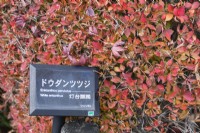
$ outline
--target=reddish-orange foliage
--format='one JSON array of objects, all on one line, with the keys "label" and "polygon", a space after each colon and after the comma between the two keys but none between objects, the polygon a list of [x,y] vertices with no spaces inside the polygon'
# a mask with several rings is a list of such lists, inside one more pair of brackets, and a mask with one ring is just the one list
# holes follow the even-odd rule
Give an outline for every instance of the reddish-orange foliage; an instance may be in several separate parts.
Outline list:
[{"label": "reddish-orange foliage", "polygon": [[88,1],[76,0],[32,0],[22,0],[18,1],[12,0],[0,0],[0,64],[0,88],[5,92],[2,96],[4,103],[0,108],[4,108],[9,102],[10,106],[10,112],[8,117],[12,120],[12,125],[15,130],[20,133],[25,132],[49,132],[51,125],[51,118],[47,117],[30,117],[28,113],[29,103],[29,63],[53,64],[93,66],[99,67],[100,83],[99,93],[101,98],[101,117],[92,119],[99,123],[102,132],[112,133],[126,131],[128,132],[136,127],[142,130],[157,132],[166,132],[168,125],[176,121],[180,121],[190,116],[191,110],[198,114],[200,102],[200,15],[199,2],[186,2],[170,3],[160,0],[152,2],[148,0],[92,0]]}]

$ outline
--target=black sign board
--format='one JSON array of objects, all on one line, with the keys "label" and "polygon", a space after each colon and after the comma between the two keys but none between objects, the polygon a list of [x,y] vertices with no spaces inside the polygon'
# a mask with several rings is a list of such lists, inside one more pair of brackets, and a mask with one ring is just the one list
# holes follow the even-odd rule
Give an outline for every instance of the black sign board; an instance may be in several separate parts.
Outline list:
[{"label": "black sign board", "polygon": [[71,66],[51,65],[31,64],[30,67],[30,115],[39,115],[44,116],[48,115],[53,116],[99,116],[100,111],[99,107],[98,86],[98,78],[97,69],[89,67]]}]

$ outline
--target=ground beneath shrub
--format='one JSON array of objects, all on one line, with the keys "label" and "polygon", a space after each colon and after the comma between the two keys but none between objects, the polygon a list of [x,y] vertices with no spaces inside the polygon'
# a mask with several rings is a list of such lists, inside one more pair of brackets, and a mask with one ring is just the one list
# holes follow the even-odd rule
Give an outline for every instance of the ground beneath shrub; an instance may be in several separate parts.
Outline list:
[{"label": "ground beneath shrub", "polygon": [[82,120],[75,120],[77,121],[70,122],[66,122],[63,126],[61,130],[61,133],[99,133],[99,126],[95,123],[89,123],[85,122]]}]

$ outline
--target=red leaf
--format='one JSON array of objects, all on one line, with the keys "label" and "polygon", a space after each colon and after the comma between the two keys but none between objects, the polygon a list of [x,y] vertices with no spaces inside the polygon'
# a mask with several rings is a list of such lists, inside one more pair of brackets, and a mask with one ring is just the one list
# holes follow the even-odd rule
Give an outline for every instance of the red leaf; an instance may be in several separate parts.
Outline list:
[{"label": "red leaf", "polygon": [[56,37],[52,35],[50,35],[46,40],[46,44],[51,44],[55,42],[56,41]]},{"label": "red leaf", "polygon": [[146,126],[144,129],[147,131],[150,131],[154,128],[151,126]]},{"label": "red leaf", "polygon": [[146,84],[142,84],[142,89],[143,91],[147,91],[148,89],[148,88]]},{"label": "red leaf", "polygon": [[110,93],[111,97],[115,97],[117,92],[115,84],[114,86],[113,84],[110,88]]},{"label": "red leaf", "polygon": [[129,37],[131,33],[130,29],[128,27],[127,30],[126,28],[124,32],[127,38],[128,37]]},{"label": "red leaf", "polygon": [[168,10],[169,12],[173,12],[174,8],[175,7],[169,4],[168,6]]},{"label": "red leaf", "polygon": [[98,6],[107,6],[108,2],[108,0],[98,0],[99,2],[98,1]]},{"label": "red leaf", "polygon": [[148,92],[150,95],[154,95],[156,92],[157,91],[153,88],[150,88],[148,91]]},{"label": "red leaf", "polygon": [[84,55],[82,55],[79,60],[78,65],[84,65],[87,61],[87,57]]},{"label": "red leaf", "polygon": [[169,59],[171,60],[168,60],[166,64],[167,64],[168,67],[172,65],[173,61],[173,59]]},{"label": "red leaf", "polygon": [[180,92],[180,89],[176,86],[173,87],[173,92],[169,94],[169,98],[172,99]]},{"label": "red leaf", "polygon": [[70,3],[75,4],[77,4],[77,1],[75,0],[70,0]]},{"label": "red leaf", "polygon": [[18,123],[18,133],[23,133],[23,127],[21,123]]},{"label": "red leaf", "polygon": [[142,23],[146,23],[146,15],[145,17],[144,13],[142,13],[140,20]]},{"label": "red leaf", "polygon": [[189,109],[188,108],[188,105],[184,104],[182,104],[181,106],[180,104],[180,109],[185,110]]},{"label": "red leaf", "polygon": [[186,91],[183,95],[184,99],[189,102],[193,101],[195,99],[191,92],[190,91]]},{"label": "red leaf", "polygon": [[193,70],[191,71],[195,70],[195,64],[188,64],[184,66],[189,70]]},{"label": "red leaf", "polygon": [[169,73],[167,76],[167,80],[170,82],[173,80],[172,77],[173,76]]},{"label": "red leaf", "polygon": [[175,16],[184,16],[185,14],[185,8],[182,6],[178,8],[176,7],[173,12]]},{"label": "red leaf", "polygon": [[154,69],[155,73],[160,74],[164,73],[163,72],[163,69],[157,67],[155,68]]},{"label": "red leaf", "polygon": [[157,87],[159,90],[163,92],[164,90],[164,86],[162,85],[157,85]]},{"label": "red leaf", "polygon": [[158,41],[154,43],[154,46],[160,46],[161,47],[166,46],[166,43],[164,42]]},{"label": "red leaf", "polygon": [[163,8],[162,7],[160,4],[156,3],[151,7],[155,10],[159,10]]},{"label": "red leaf", "polygon": [[121,41],[117,41],[113,46],[112,48],[112,52],[114,56],[118,57],[121,55],[118,53],[124,51],[124,47],[123,49],[120,45],[123,45],[125,43]]},{"label": "red leaf", "polygon": [[192,5],[191,9],[193,10],[199,8],[200,5],[199,2],[194,2]]},{"label": "red leaf", "polygon": [[115,107],[117,103],[117,101],[113,101],[115,102],[108,102],[108,107],[111,109]]},{"label": "red leaf", "polygon": [[99,63],[98,58],[96,58],[94,57],[91,62],[91,65],[94,66],[99,66]]},{"label": "red leaf", "polygon": [[140,5],[141,4],[145,4],[147,2],[144,0],[139,0]]},{"label": "red leaf", "polygon": [[132,104],[132,100],[128,99],[126,100],[120,100],[119,103],[120,105],[124,105],[129,106]]},{"label": "red leaf", "polygon": [[191,8],[192,4],[188,2],[186,2],[185,5],[186,8]]},{"label": "red leaf", "polygon": [[22,72],[26,70],[28,63],[27,65],[27,61],[24,61],[21,65],[20,69]]},{"label": "red leaf", "polygon": [[160,24],[159,23],[156,27],[156,34],[159,35],[163,30],[163,26]]},{"label": "red leaf", "polygon": [[156,31],[156,29],[153,25],[149,24],[147,24],[147,27],[151,29],[152,30]]},{"label": "red leaf", "polygon": [[152,44],[150,42],[144,41],[143,40],[143,44],[146,46],[151,46]]},{"label": "red leaf", "polygon": [[177,16],[177,17],[180,21],[182,24],[185,20],[186,21],[189,19],[187,15],[183,15],[185,16]]},{"label": "red leaf", "polygon": [[95,16],[95,15],[94,11],[92,7],[88,7],[87,11],[86,12],[87,15],[91,17]]},{"label": "red leaf", "polygon": [[107,80],[104,81],[104,86],[110,88],[111,84],[111,82]]},{"label": "red leaf", "polygon": [[112,78],[111,81],[115,83],[118,83],[122,80],[118,77],[116,76]]},{"label": "red leaf", "polygon": [[163,83],[167,82],[166,81],[166,76],[161,75],[160,77],[159,75],[159,78],[162,82]]},{"label": "red leaf", "polygon": [[128,94],[129,90],[127,89],[125,90],[124,90],[121,92],[122,96],[123,99],[127,99]]},{"label": "red leaf", "polygon": [[170,29],[166,30],[164,30],[163,33],[166,38],[170,41],[171,41],[171,35],[172,35],[174,31]]},{"label": "red leaf", "polygon": [[153,85],[152,84],[152,82],[150,78],[146,79],[146,84],[149,86]]},{"label": "red leaf", "polygon": [[133,112],[130,107],[129,109],[128,107],[127,112],[129,116],[133,116]]},{"label": "red leaf", "polygon": [[124,111],[124,108],[123,108],[119,106],[118,105],[118,110],[117,108],[116,112],[120,112]]},{"label": "red leaf", "polygon": [[166,19],[166,14],[162,14],[161,19],[164,20]]},{"label": "red leaf", "polygon": [[53,4],[48,11],[49,14],[51,14],[57,10],[59,10],[60,9],[60,5],[58,4]]},{"label": "red leaf", "polygon": [[156,120],[153,122],[155,127],[158,127],[160,124],[161,123],[157,120]]},{"label": "red leaf", "polygon": [[92,42],[93,48],[96,50],[102,50],[102,48],[103,48],[101,44],[97,42]]},{"label": "red leaf", "polygon": [[5,105],[0,105],[0,110],[2,110],[3,109]]},{"label": "red leaf", "polygon": [[199,28],[200,28],[200,19],[196,21],[198,22],[196,23]]},{"label": "red leaf", "polygon": [[131,76],[133,74],[131,73],[124,73],[122,74],[124,78],[126,81],[127,84],[128,82],[128,85],[133,86],[135,84],[135,80],[133,80]]},{"label": "red leaf", "polygon": [[133,62],[131,60],[127,62],[127,66],[131,68],[133,67]]},{"label": "red leaf", "polygon": [[144,103],[146,99],[146,96],[144,96],[144,97],[136,100],[136,104],[138,108],[141,108]]},{"label": "red leaf", "polygon": [[117,60],[117,64],[118,63],[122,64],[125,60],[125,58],[121,58]]},{"label": "red leaf", "polygon": [[35,0],[33,1],[39,5],[42,5],[44,2],[44,0]]}]

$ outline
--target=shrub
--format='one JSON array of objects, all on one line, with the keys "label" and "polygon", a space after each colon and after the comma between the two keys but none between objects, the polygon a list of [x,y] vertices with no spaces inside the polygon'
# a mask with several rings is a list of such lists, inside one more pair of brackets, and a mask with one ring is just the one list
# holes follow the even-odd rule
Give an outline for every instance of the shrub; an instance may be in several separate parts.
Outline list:
[{"label": "shrub", "polygon": [[[51,122],[51,117],[30,117],[28,113],[29,103],[29,63],[53,64],[93,66],[99,67],[100,83],[99,94],[101,99],[100,103],[101,107],[101,114],[100,118],[87,118],[86,120],[94,121],[100,124],[102,132],[107,132],[138,131],[139,129],[144,132],[165,132],[169,129],[173,130],[175,126],[177,129],[191,132],[197,130],[194,123],[198,117],[200,101],[200,70],[199,66],[200,56],[200,13],[199,2],[195,1],[175,1],[171,3],[167,1],[123,0],[92,0],[88,1],[76,0],[32,0],[23,0],[19,1],[9,0],[1,0],[0,25],[0,72],[0,87],[4,93],[2,96],[4,102],[0,107],[3,108],[9,103],[10,105],[8,118],[12,120],[11,124],[14,130],[20,133],[25,132],[50,132]],[[185,124],[193,126],[182,126]],[[191,117],[193,113],[195,117]]]}]

